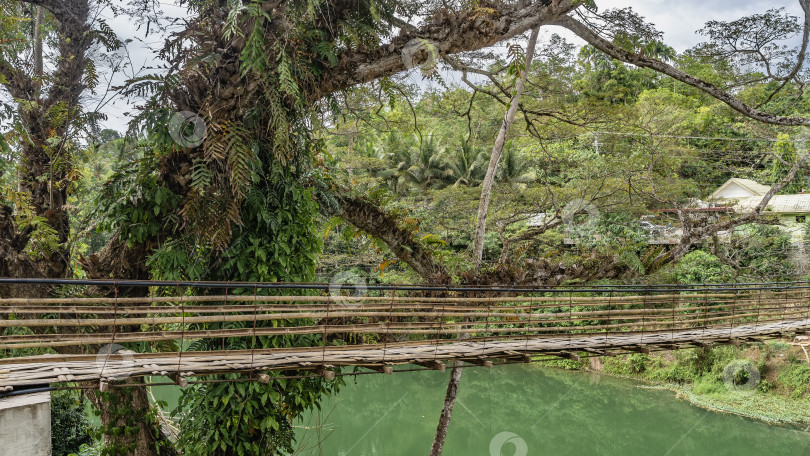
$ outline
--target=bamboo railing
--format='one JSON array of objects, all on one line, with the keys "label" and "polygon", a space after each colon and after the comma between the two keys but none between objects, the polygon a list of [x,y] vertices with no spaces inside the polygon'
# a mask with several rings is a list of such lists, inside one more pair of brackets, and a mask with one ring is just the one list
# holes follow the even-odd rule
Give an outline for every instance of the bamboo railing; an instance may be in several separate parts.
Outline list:
[{"label": "bamboo railing", "polygon": [[[249,372],[253,375],[272,370],[313,369],[326,376],[336,366],[362,366],[389,373],[391,365],[416,364],[442,370],[445,360],[460,359],[477,365],[491,365],[493,359],[526,361],[535,354],[572,357],[677,348],[716,343],[734,343],[806,331],[810,325],[810,285],[788,284],[726,286],[554,288],[550,289],[435,287],[362,287],[336,291],[334,286],[307,284],[300,286],[262,284],[185,284],[181,286],[152,282],[142,285],[143,297],[87,297],[88,288],[118,296],[115,285],[96,286],[86,282],[60,283],[63,298],[0,298],[0,355],[0,389],[93,379],[106,383],[127,377],[172,373],[179,379],[222,372]],[[222,340],[243,338],[250,351],[183,351],[189,342],[200,339]],[[161,348],[162,352],[110,351],[109,346],[137,344]],[[316,344],[305,347],[286,347],[292,336],[308,335]],[[283,347],[274,349],[256,348],[261,337],[278,337]],[[34,356],[15,356],[28,350],[46,353]],[[458,334],[470,334],[463,342],[457,339]],[[166,352],[166,341],[176,348]],[[53,350],[73,353],[56,355]]]}]

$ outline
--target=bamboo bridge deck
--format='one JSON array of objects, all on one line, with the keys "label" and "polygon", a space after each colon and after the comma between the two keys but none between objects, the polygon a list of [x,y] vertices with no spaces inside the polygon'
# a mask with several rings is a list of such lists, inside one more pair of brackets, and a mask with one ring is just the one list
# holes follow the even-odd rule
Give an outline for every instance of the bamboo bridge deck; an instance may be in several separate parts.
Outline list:
[{"label": "bamboo bridge deck", "polygon": [[[309,373],[330,378],[349,365],[390,374],[395,366],[414,365],[442,371],[450,359],[484,367],[506,362],[529,362],[539,355],[578,359],[584,356],[599,356],[720,344],[736,344],[805,333],[810,329],[810,283],[722,286],[683,286],[555,288],[360,286],[340,287],[318,284],[267,284],[63,281],[56,284],[63,298],[0,298],[0,392],[29,387],[84,381],[95,382],[103,389],[133,378],[164,374],[183,386],[212,374],[247,373],[251,380],[268,381],[269,376]],[[244,350],[188,351],[190,343],[203,339],[224,347],[226,340],[239,340]],[[103,290],[106,295],[146,295],[127,297],[82,297],[92,290]]]}]

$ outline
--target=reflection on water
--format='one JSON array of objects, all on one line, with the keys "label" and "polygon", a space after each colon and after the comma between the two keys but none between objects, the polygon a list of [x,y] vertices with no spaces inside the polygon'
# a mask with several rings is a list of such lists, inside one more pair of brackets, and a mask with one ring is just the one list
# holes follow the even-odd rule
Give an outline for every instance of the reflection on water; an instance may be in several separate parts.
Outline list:
[{"label": "reflection on water", "polygon": [[[789,456],[810,456],[810,433],[774,426],[736,416],[708,412],[677,399],[668,391],[642,389],[628,381],[524,365],[510,365],[492,369],[466,368],[445,447],[444,455],[519,456],[551,455],[558,456],[607,455],[636,456],[663,455],[674,456],[768,455]],[[299,454],[339,456],[425,456],[429,451],[443,399],[449,372],[426,371],[386,375],[363,375],[351,380],[336,397],[326,401],[321,412],[313,414],[298,424]]]}]

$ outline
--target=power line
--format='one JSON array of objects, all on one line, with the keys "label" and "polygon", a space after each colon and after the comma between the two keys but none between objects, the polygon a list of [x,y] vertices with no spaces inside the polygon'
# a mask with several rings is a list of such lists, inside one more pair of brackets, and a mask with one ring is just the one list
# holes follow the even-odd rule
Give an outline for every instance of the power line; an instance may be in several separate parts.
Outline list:
[{"label": "power line", "polygon": [[606,131],[598,131],[592,134],[603,135],[625,136],[644,137],[656,137],[676,139],[716,140],[741,141],[751,141],[755,142],[759,141],[766,142],[776,142],[778,141],[804,144],[808,139],[783,139],[763,137],[756,138],[746,137],[728,137],[706,136],[672,135],[649,133],[612,132]]},{"label": "power line", "polygon": [[[651,133],[639,133],[608,131],[588,131],[574,135],[551,138],[544,138],[548,141],[560,141],[565,140],[578,139],[582,137],[603,135],[610,136],[622,136],[646,138],[658,138],[696,140],[727,141],[768,142],[787,142],[797,144],[804,144],[809,140],[805,139],[784,139],[765,137],[730,137],[708,136],[678,135],[674,135]],[[525,134],[510,134],[510,138],[523,137],[531,137],[536,138],[536,135]]]}]

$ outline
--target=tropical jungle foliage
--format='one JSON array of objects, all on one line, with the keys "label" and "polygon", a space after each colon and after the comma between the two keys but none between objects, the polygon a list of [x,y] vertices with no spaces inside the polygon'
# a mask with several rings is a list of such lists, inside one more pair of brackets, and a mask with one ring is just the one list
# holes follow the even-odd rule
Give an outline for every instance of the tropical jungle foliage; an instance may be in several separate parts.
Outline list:
[{"label": "tropical jungle foliage", "polygon": [[[804,64],[807,35],[799,20],[776,8],[750,18],[705,24],[703,44],[679,53],[662,42],[662,34],[630,9],[600,10],[597,1],[302,1],[180,0],[189,17],[171,22],[159,2],[148,0],[0,0],[0,277],[262,281],[330,281],[344,271],[359,273],[368,281],[390,282],[559,284],[786,280],[804,277],[800,245],[759,213],[692,218],[688,212],[730,176],[754,179],[788,193],[804,188],[805,126],[809,125]],[[88,387],[85,394],[99,413],[101,444],[80,449],[82,455],[250,455],[291,453],[295,448],[294,423],[341,384],[324,378],[272,378],[269,384],[250,382],[246,374],[232,374],[186,388],[174,417],[180,432],[176,442],[166,436],[145,388],[135,384],[104,393]],[[527,77],[517,119],[498,165],[484,242],[484,267],[470,261],[479,198],[492,148],[517,84]],[[134,18],[147,41],[164,43],[147,70],[137,72],[123,52],[130,43],[121,39],[105,18],[117,15]],[[194,350],[262,348],[345,343],[341,338],[286,336],[192,342]],[[555,34],[546,39],[525,71],[524,32],[553,23],[565,27],[589,43],[580,47]],[[99,108],[112,97],[138,105],[128,132],[103,129],[109,119]],[[0,297],[53,297],[63,290],[48,286],[1,286]],[[650,243],[665,229],[684,232],[674,246]],[[143,351],[181,348],[176,343],[128,347]],[[118,290],[92,289],[94,295],[111,295]],[[408,73],[409,64],[429,62],[438,60]],[[751,33],[764,30],[771,32],[752,42]],[[233,326],[206,325],[198,329],[229,329]],[[235,293],[260,293],[247,287]]]}]

